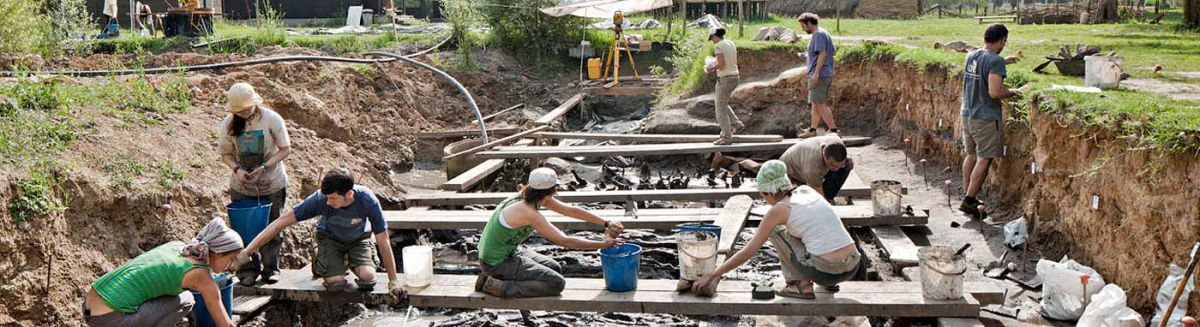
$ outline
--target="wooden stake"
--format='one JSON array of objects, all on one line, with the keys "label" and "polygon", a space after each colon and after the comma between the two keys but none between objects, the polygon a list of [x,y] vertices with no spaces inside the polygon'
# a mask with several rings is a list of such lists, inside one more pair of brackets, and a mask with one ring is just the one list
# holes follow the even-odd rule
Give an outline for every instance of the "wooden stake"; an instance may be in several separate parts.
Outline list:
[{"label": "wooden stake", "polygon": [[1195,250],[1200,246],[1200,242],[1199,242],[1193,247],[1192,256],[1189,265],[1184,273],[1180,283],[1177,287],[1170,303],[1167,307],[1164,313],[1163,318],[1160,322],[1159,327],[1166,327],[1173,311],[1189,280],[1196,267],[1197,262],[1194,255]]},{"label": "wooden stake", "polygon": [[529,130],[508,136],[495,141],[477,146],[470,149],[466,150],[443,157],[444,160],[449,160],[458,157],[475,153],[489,149],[498,145],[513,141],[525,137],[525,136],[539,132],[550,127],[547,125],[542,125]]}]

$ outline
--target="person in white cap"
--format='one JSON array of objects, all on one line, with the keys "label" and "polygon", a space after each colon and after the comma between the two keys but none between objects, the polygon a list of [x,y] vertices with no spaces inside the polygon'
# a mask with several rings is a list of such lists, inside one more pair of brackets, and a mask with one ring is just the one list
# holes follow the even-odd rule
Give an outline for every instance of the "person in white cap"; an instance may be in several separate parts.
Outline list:
[{"label": "person in white cap", "polygon": [[745,263],[769,240],[778,254],[786,286],[775,292],[780,296],[815,299],[814,283],[820,285],[833,292],[837,291],[837,285],[854,277],[859,269],[862,257],[853,240],[830,204],[823,196],[808,186],[793,187],[787,173],[787,166],[781,160],[770,160],[762,165],[756,178],[758,190],[767,204],[772,206],[746,246],[730,257],[710,274],[703,276],[692,285],[692,291],[701,296],[711,296],[722,275]]},{"label": "person in white cap", "polygon": [[[253,200],[272,203],[268,221],[274,221],[279,217],[286,200],[287,176],[283,160],[290,154],[290,139],[283,117],[263,105],[263,100],[248,83],[236,83],[226,93],[228,115],[222,120],[218,148],[221,159],[231,172],[230,195],[232,201]],[[251,263],[240,266],[237,275],[241,284],[245,286],[253,286],[259,277],[267,284],[276,283],[279,270],[279,252],[283,237],[277,237],[269,242],[258,252],[253,254]]]},{"label": "person in white cap", "polygon": [[733,144],[733,134],[744,128],[744,125],[729,105],[729,98],[738,85],[739,81],[739,73],[737,61],[737,48],[731,41],[724,38],[726,32],[724,28],[717,27],[710,30],[709,41],[714,42],[714,55],[716,59],[716,65],[706,68],[707,73],[716,73],[718,78],[716,86],[715,103],[715,115],[721,130],[720,138],[713,144],[720,145]]},{"label": "person in white cap", "polygon": [[[559,184],[556,172],[549,168],[537,168],[530,172],[527,186],[521,186],[519,194],[501,202],[484,228],[478,247],[478,254],[482,272],[476,281],[475,290],[495,296],[509,298],[551,296],[560,294],[565,286],[565,280],[561,274],[562,267],[551,258],[530,251],[517,248],[536,231],[543,237],[551,242],[568,248],[590,250],[606,248],[623,243],[614,236],[623,232],[623,226],[618,222],[607,221],[583,209],[563,203],[554,197]],[[579,237],[568,236],[546,219],[538,210],[542,207],[566,216],[595,224],[604,228],[609,238],[602,241],[591,240]]]}]

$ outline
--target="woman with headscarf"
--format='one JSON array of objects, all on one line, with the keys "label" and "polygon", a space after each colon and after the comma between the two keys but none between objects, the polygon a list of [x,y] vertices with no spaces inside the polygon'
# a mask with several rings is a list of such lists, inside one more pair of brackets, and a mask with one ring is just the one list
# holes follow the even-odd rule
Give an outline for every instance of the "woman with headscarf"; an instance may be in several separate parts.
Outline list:
[{"label": "woman with headscarf", "polygon": [[212,316],[217,327],[232,326],[232,319],[226,314],[218,286],[211,274],[226,271],[244,246],[239,235],[225,225],[221,218],[211,220],[190,242],[170,242],[155,248],[132,259],[92,283],[83,303],[83,314],[86,324],[91,327],[174,326],[192,311],[195,301],[188,289],[198,291],[203,298],[205,307]]},{"label": "woman with headscarf", "polygon": [[[231,170],[230,193],[232,201],[247,200],[271,203],[269,222],[277,220],[285,203],[288,178],[283,161],[290,153],[290,140],[284,119],[277,113],[263,105],[263,100],[249,83],[236,83],[226,93],[228,115],[222,120],[218,147],[222,162]],[[279,235],[269,241],[258,252],[249,254],[252,261],[238,268],[237,275],[242,286],[253,286],[260,277],[264,284],[276,283],[279,270],[279,253],[283,237]]]},{"label": "woman with headscarf", "polygon": [[698,295],[711,296],[721,276],[745,263],[769,240],[778,254],[786,286],[775,292],[781,296],[809,299],[815,299],[814,283],[834,292],[838,290],[837,284],[851,279],[860,267],[861,255],[853,240],[828,201],[809,186],[794,188],[788,177],[786,165],[781,160],[771,160],[761,166],[756,179],[758,189],[767,204],[772,206],[763,219],[749,243],[709,274],[702,277],[692,285],[692,291]]}]

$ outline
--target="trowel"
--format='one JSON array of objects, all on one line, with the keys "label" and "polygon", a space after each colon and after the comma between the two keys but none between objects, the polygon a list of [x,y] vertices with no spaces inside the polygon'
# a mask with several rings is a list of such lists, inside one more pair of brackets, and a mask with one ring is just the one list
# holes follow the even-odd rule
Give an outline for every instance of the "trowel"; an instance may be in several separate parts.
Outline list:
[{"label": "trowel", "polygon": [[1003,279],[1008,272],[1007,264],[1005,262],[1006,257],[1009,251],[1010,250],[1006,248],[1002,255],[998,260],[990,262],[984,269],[984,276],[995,279]]}]

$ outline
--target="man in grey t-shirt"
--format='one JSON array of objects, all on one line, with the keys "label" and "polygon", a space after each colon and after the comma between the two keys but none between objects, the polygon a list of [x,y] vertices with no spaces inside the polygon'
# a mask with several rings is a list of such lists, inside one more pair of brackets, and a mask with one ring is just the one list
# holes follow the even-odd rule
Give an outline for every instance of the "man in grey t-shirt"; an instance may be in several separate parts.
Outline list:
[{"label": "man in grey t-shirt", "polygon": [[961,111],[964,149],[966,153],[962,167],[965,196],[959,210],[972,215],[979,215],[977,208],[981,203],[976,197],[987,174],[990,161],[1003,155],[1004,141],[1003,111],[999,100],[1019,95],[1020,90],[1010,90],[1002,83],[1007,74],[1006,65],[1018,61],[1016,55],[1005,58],[999,56],[1007,43],[1008,30],[1002,24],[993,24],[987,28],[984,34],[985,46],[968,54],[964,63],[964,80]]},{"label": "man in grey t-shirt", "polygon": [[812,35],[806,51],[808,94],[808,101],[811,105],[811,126],[806,130],[801,130],[799,137],[804,138],[816,136],[817,129],[822,121],[827,125],[830,133],[838,133],[838,129],[828,104],[828,96],[834,73],[834,56],[836,49],[830,36],[826,30],[818,26],[819,16],[812,13],[803,13],[798,19],[801,27],[805,32]]}]

